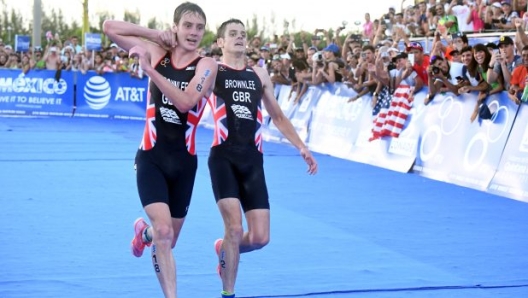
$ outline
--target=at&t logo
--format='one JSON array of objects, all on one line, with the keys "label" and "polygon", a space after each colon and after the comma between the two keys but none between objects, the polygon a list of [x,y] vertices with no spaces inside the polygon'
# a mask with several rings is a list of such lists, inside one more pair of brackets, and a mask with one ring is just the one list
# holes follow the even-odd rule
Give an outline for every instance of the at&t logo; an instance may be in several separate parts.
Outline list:
[{"label": "at&t logo", "polygon": [[84,96],[85,100],[89,107],[95,110],[99,110],[104,108],[108,103],[111,97],[111,89],[110,85],[106,79],[100,76],[92,76],[87,82],[84,88]]}]

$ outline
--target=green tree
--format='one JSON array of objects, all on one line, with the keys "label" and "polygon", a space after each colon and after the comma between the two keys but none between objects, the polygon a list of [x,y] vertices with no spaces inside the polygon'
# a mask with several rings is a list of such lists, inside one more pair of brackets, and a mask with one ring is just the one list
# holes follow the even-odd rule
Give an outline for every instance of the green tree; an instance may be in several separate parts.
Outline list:
[{"label": "green tree", "polygon": [[206,29],[203,37],[200,46],[207,47],[211,45],[217,39],[216,36],[216,32],[211,31],[207,29]]},{"label": "green tree", "polygon": [[0,16],[0,29],[1,35],[0,37],[5,43],[13,45],[15,35],[27,35],[31,32],[26,26],[22,15],[18,12],[13,9],[9,12],[6,7],[5,2],[2,1],[2,7],[5,8]]},{"label": "green tree", "polygon": [[147,21],[147,27],[151,29],[165,30],[169,26],[166,24],[164,24],[155,17],[154,17]]},{"label": "green tree", "polygon": [[250,24],[250,20],[246,21],[246,30],[248,38],[248,41],[250,41],[256,36],[257,36],[261,37],[259,33],[258,20],[257,16],[258,15],[254,14]]},{"label": "green tree", "polygon": [[130,12],[132,11],[125,10],[124,15],[124,21],[136,24],[140,24],[140,15],[139,10],[134,11],[136,12]]}]

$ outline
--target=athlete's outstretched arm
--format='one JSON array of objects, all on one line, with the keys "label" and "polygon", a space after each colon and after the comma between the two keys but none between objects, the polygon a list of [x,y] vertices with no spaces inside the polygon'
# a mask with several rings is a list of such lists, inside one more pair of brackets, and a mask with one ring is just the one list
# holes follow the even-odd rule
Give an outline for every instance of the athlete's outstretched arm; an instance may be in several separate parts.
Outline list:
[{"label": "athlete's outstretched arm", "polygon": [[300,154],[308,165],[308,173],[315,174],[317,171],[318,166],[316,161],[307,147],[300,138],[292,124],[282,111],[273,92],[273,85],[269,76],[266,70],[262,68],[257,67],[253,68],[259,76],[263,85],[263,96],[262,100],[267,111],[278,129],[290,142],[293,145],[300,150]]},{"label": "athlete's outstretched arm", "polygon": [[140,64],[144,72],[148,75],[151,80],[160,90],[173,104],[180,112],[187,112],[191,109],[204,97],[208,97],[212,92],[218,68],[218,64],[213,58],[205,57],[200,60],[196,67],[195,74],[184,91],[175,86],[157,71],[154,68],[151,64],[151,60],[150,55],[144,47],[136,46],[130,50],[130,56],[138,56]]},{"label": "athlete's outstretched arm", "polygon": [[137,45],[141,46],[151,51],[153,47],[157,48],[164,45],[164,42],[161,37],[164,31],[146,28],[132,23],[114,20],[106,20],[103,24],[103,31],[110,39],[122,48],[128,51],[133,47]]}]

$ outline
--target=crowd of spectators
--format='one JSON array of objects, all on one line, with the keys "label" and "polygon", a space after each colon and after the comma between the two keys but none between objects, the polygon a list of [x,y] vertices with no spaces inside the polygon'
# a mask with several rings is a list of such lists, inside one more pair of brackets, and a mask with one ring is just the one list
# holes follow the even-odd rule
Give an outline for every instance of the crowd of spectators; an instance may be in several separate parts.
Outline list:
[{"label": "crowd of spectators", "polygon": [[[248,62],[268,69],[274,83],[293,86],[291,95],[297,103],[310,85],[339,82],[346,84],[358,94],[350,98],[350,103],[367,94],[372,96],[373,116],[384,108],[389,108],[392,101],[404,99],[412,102],[414,94],[427,87],[428,92],[424,104],[429,104],[437,94],[451,92],[456,96],[469,92],[478,92],[478,99],[475,103],[475,110],[468,120],[473,121],[479,117],[489,119],[491,114],[485,102],[489,95],[508,90],[509,97],[519,105],[521,101],[521,94],[525,86],[526,67],[528,67],[528,38],[525,32],[527,28],[526,0],[498,1],[431,0],[422,1],[398,11],[391,6],[386,13],[373,21],[367,12],[361,31],[342,36],[343,27],[339,27],[331,34],[330,30],[318,29],[310,36],[301,34],[302,45],[295,45],[294,36],[282,36],[277,43],[262,45],[258,37],[251,42],[248,51]],[[468,34],[486,32],[494,32],[495,39],[488,43],[470,45]],[[424,47],[425,37],[432,46],[428,52]]]},{"label": "crowd of spectators", "polygon": [[[346,28],[345,23],[335,30],[316,29],[313,33],[302,32],[296,37],[302,44],[296,44],[294,35],[277,36],[270,42],[265,42],[258,36],[250,40],[247,51],[247,63],[252,66],[267,68],[275,84],[292,85],[290,97],[297,103],[310,85],[340,82],[349,86],[357,95],[350,98],[351,103],[367,94],[372,96],[373,115],[392,102],[396,90],[400,91],[398,96],[411,100],[413,95],[424,87],[429,87],[425,104],[429,104],[438,93],[451,92],[458,95],[468,92],[478,92],[478,98],[471,121],[486,114],[484,102],[489,95],[505,90],[518,105],[525,85],[526,68],[528,64],[528,38],[526,34],[528,16],[526,12],[527,0],[498,1],[494,0],[423,0],[407,7],[390,7],[386,13],[373,21],[367,12],[360,31],[343,35]],[[73,36],[65,40],[56,35],[45,48],[35,48],[28,53],[14,53],[12,47],[0,42],[0,68],[16,68],[26,72],[31,69],[68,70],[84,72],[93,70],[100,74],[107,72],[128,72],[131,76],[141,78],[142,72],[136,59],[129,59],[128,53],[113,44],[99,52],[86,51],[79,44],[78,37]],[[496,32],[497,41],[469,46],[468,34],[488,30]],[[220,49],[214,43],[200,49],[202,55],[214,57],[219,60],[222,54]],[[423,38],[432,39],[431,51],[425,51]]]},{"label": "crowd of spectators", "polygon": [[92,70],[100,74],[111,72],[128,72],[132,77],[143,78],[143,73],[137,59],[129,59],[128,53],[113,43],[108,47],[100,51],[95,51],[85,50],[79,43],[79,39],[76,35],[64,40],[59,37],[59,35],[56,35],[49,40],[44,48],[40,47],[35,47],[24,53],[18,53],[14,51],[11,45],[6,45],[0,39],[0,68],[15,69],[21,69],[25,74],[32,69],[41,70],[65,70],[78,71],[82,73]]}]

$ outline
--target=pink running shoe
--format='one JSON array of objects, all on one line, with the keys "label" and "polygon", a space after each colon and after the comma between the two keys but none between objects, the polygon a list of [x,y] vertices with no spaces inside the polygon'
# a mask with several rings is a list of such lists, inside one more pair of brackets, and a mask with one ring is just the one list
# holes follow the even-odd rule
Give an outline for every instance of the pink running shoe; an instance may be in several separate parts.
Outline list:
[{"label": "pink running shoe", "polygon": [[134,230],[135,234],[133,240],[132,238],[131,247],[133,255],[137,257],[141,257],[143,253],[145,246],[149,246],[150,248],[151,242],[147,243],[144,242],[142,236],[145,229],[149,227],[149,226],[145,221],[143,218],[138,218],[134,223]]},{"label": "pink running shoe", "polygon": [[[218,257],[220,257],[220,253],[223,241],[223,239],[217,239],[214,244],[214,248],[216,253]],[[221,266],[219,263],[217,267],[217,272],[220,277],[221,275]]]}]

